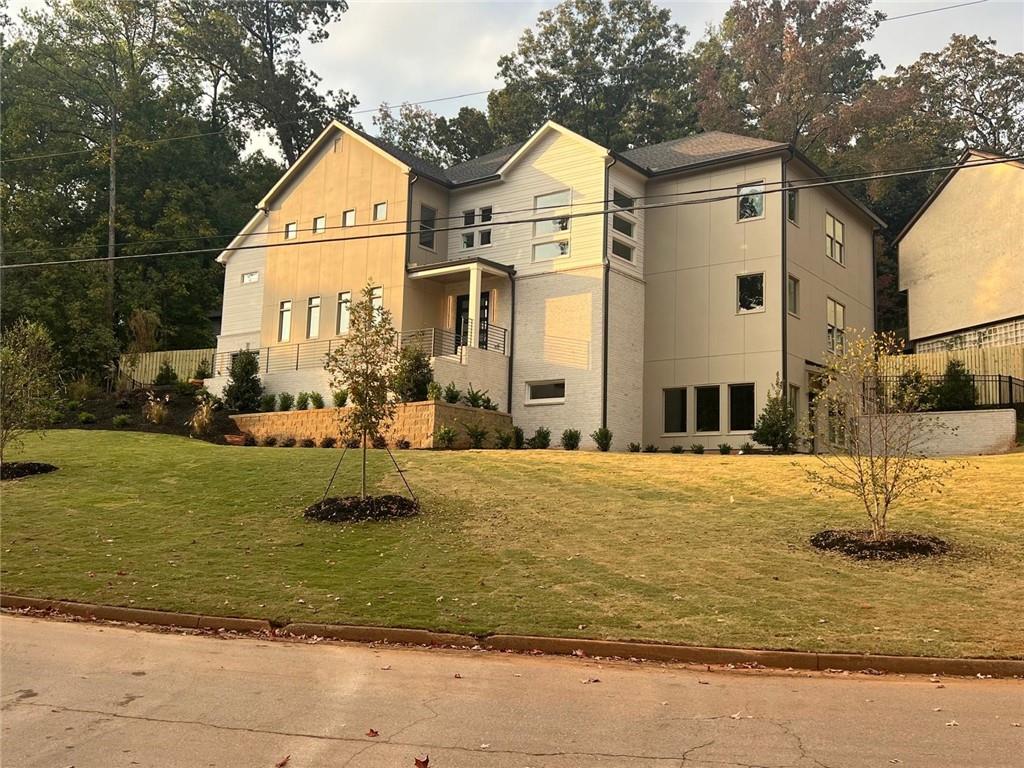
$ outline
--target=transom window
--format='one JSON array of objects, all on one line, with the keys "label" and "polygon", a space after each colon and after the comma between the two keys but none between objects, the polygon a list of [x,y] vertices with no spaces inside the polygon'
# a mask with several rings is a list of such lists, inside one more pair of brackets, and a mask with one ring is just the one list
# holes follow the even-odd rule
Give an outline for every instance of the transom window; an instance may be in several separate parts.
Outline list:
[{"label": "transom window", "polygon": [[825,223],[825,250],[826,256],[841,265],[845,265],[845,227],[842,221],[836,218],[830,214],[826,212]]},{"label": "transom window", "polygon": [[738,186],[737,213],[737,219],[741,221],[760,218],[764,216],[764,181]]},{"label": "transom window", "polygon": [[313,234],[318,234],[322,233],[326,231],[326,216],[318,216],[313,219],[312,230]]},{"label": "transom window", "polygon": [[668,388],[663,391],[664,399],[664,434],[686,433],[686,414],[687,392],[686,388]]},{"label": "transom window", "polygon": [[351,293],[347,291],[338,293],[336,333],[339,335],[345,334],[349,331],[350,319]]},{"label": "transom window", "polygon": [[612,228],[617,232],[628,237],[633,238],[635,229],[635,223],[623,216],[617,215],[613,215],[612,220]]},{"label": "transom window", "polygon": [[541,402],[564,401],[565,397],[565,381],[564,380],[557,380],[534,382],[527,382],[527,402]]},{"label": "transom window", "polygon": [[533,261],[544,261],[569,256],[569,243],[567,240],[536,244],[533,247]]},{"label": "transom window", "polygon": [[351,227],[356,225],[356,213],[355,209],[350,209],[343,212],[342,217],[342,227]]},{"label": "transom window", "polygon": [[612,239],[611,251],[614,255],[628,261],[632,261],[634,254],[634,248],[630,245],[616,238]]},{"label": "transom window", "polygon": [[293,239],[297,238],[297,222],[290,222],[285,225],[285,233],[284,235],[286,240]]},{"label": "transom window", "polygon": [[321,296],[317,296],[308,298],[307,311],[306,338],[314,338],[319,337],[321,305]]},{"label": "transom window", "polygon": [[800,293],[799,289],[800,281],[790,274],[787,279],[787,308],[788,312],[794,315],[799,315],[799,305]]},{"label": "transom window", "polygon": [[613,205],[620,209],[632,212],[635,204],[635,198],[617,189],[613,189]]},{"label": "transom window", "polygon": [[419,245],[428,249],[433,250],[435,246],[436,209],[422,204],[420,210],[419,235]]},{"label": "transom window", "polygon": [[254,271],[252,272],[246,272],[241,275],[241,284],[253,284],[259,282],[259,271]]},{"label": "transom window", "polygon": [[288,342],[290,338],[292,303],[290,300],[280,301],[279,308],[279,321],[278,338],[279,342]]},{"label": "transom window", "polygon": [[845,336],[845,306],[829,297],[827,300],[827,349],[831,352],[840,352],[843,348]]},{"label": "transom window", "polygon": [[764,311],[764,273],[737,275],[737,312],[741,314],[746,313]]},{"label": "transom window", "polygon": [[387,219],[387,202],[378,202],[373,205],[373,221],[383,221]]}]

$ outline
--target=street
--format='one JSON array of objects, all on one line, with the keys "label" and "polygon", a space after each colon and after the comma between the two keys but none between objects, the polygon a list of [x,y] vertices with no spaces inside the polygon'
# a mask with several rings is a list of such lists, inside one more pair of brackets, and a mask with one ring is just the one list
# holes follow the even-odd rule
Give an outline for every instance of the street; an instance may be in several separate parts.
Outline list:
[{"label": "street", "polygon": [[118,768],[125,766],[351,767],[408,766],[428,755],[430,768],[633,766],[840,768],[895,765],[942,768],[1019,766],[1024,744],[1024,688],[1022,681],[911,677],[714,670],[569,658],[180,635],[98,624],[72,623],[6,615],[0,618],[2,652],[2,763],[5,768]]}]

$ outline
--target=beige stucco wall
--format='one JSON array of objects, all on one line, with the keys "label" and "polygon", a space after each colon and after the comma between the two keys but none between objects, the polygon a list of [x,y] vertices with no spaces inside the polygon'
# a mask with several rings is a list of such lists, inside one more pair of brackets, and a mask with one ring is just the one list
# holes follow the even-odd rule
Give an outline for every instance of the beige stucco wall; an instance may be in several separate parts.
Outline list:
[{"label": "beige stucco wall", "polygon": [[911,341],[1024,314],[1024,168],[1008,163],[959,170],[949,181],[899,244],[900,288],[908,292],[909,325]]}]

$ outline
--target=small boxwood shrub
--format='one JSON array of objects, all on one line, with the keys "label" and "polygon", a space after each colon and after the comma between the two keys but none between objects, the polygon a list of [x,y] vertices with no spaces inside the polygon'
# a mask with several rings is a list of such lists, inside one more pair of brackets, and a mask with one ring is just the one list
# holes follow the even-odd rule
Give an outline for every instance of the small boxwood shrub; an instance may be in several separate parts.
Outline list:
[{"label": "small boxwood shrub", "polygon": [[243,437],[243,442],[244,446],[252,447],[257,445],[257,441],[255,437],[250,433],[245,433]]},{"label": "small boxwood shrub", "polygon": [[641,448],[640,444],[635,442],[630,442],[627,447],[629,452],[635,453],[640,452]]},{"label": "small boxwood shrub", "polygon": [[748,441],[742,444],[740,448],[740,453],[744,454],[748,454],[753,453],[754,447],[752,443]]},{"label": "small boxwood shrub", "polygon": [[495,433],[495,446],[499,449],[508,449],[512,447],[514,437],[512,432],[501,430],[497,430]]},{"label": "small boxwood shrub", "polygon": [[410,441],[404,438],[400,438],[395,441],[396,448],[403,450],[407,450],[411,448],[411,444]]},{"label": "small boxwood shrub", "polygon": [[299,392],[295,400],[295,409],[300,411],[309,409],[310,405],[310,393],[303,391]]},{"label": "small boxwood shrub", "polygon": [[455,386],[454,382],[450,382],[443,390],[443,397],[446,402],[452,404],[458,403],[462,397],[461,391]]},{"label": "small boxwood shrub", "polygon": [[271,435],[269,436],[265,436],[259,443],[264,447],[273,447],[277,445],[277,438]]},{"label": "small boxwood shrub", "polygon": [[357,436],[348,438],[345,442],[345,447],[354,449],[358,449],[361,445],[361,441],[360,437]]},{"label": "small boxwood shrub", "polygon": [[337,438],[330,436],[324,436],[320,441],[319,446],[322,448],[334,448],[337,444]]},{"label": "small boxwood shrub", "polygon": [[290,448],[295,446],[297,442],[295,437],[289,436],[282,439],[280,443],[280,447]]},{"label": "small boxwood shrub", "polygon": [[194,379],[200,380],[212,378],[211,362],[206,358],[200,359],[200,361],[193,375]]},{"label": "small boxwood shrub", "polygon": [[456,438],[456,432],[453,427],[446,425],[437,429],[435,433],[435,437],[438,447],[445,449],[452,449]]},{"label": "small boxwood shrub", "polygon": [[372,438],[371,443],[372,447],[376,449],[385,449],[388,445],[386,440],[383,436],[377,435]]},{"label": "small boxwood shrub", "polygon": [[477,423],[465,424],[465,430],[470,441],[470,447],[474,449],[480,449],[484,447],[484,443],[490,431],[481,424]]},{"label": "small boxwood shrub", "polygon": [[291,393],[285,392],[281,392],[278,396],[278,404],[277,409],[280,411],[287,411],[291,410],[295,402],[295,398]]},{"label": "small boxwood shrub", "polygon": [[656,445],[652,444],[648,444],[644,446],[643,452],[648,453],[657,453],[659,449]]},{"label": "small boxwood shrub", "polygon": [[175,391],[177,395],[181,397],[190,398],[194,396],[197,388],[188,381],[180,381],[175,384]]},{"label": "small boxwood shrub", "polygon": [[513,429],[513,448],[517,450],[524,448],[526,443],[524,432],[520,427],[516,426]]},{"label": "small boxwood shrub", "polygon": [[347,403],[348,393],[348,389],[343,388],[332,391],[332,401],[335,407],[345,407]]},{"label": "small boxwood shrub", "polygon": [[130,420],[128,416],[124,414],[120,414],[112,418],[114,419],[112,421],[114,427],[120,429],[127,428],[130,424]]},{"label": "small boxwood shrub", "polygon": [[430,401],[438,401],[442,399],[443,395],[443,388],[436,382],[432,381],[428,384],[427,391],[427,399]]},{"label": "small boxwood shrub", "polygon": [[157,386],[168,386],[178,383],[178,376],[167,357],[162,360],[157,374],[152,383]]},{"label": "small boxwood shrub", "polygon": [[601,427],[591,433],[590,437],[595,443],[599,451],[606,452],[610,450],[613,434],[607,427]]},{"label": "small boxwood shrub", "polygon": [[679,454],[683,453],[684,448],[680,445],[672,445],[670,448],[670,452],[674,454]]},{"label": "small boxwood shrub", "polygon": [[581,438],[581,434],[579,430],[573,429],[567,429],[563,431],[561,438],[561,445],[564,450],[573,451],[578,449]]},{"label": "small boxwood shrub", "polygon": [[277,398],[274,394],[266,393],[260,397],[260,412],[273,412],[276,406]]},{"label": "small boxwood shrub", "polygon": [[303,438],[300,443],[300,446],[306,448],[312,448],[316,447],[316,441],[312,438]]},{"label": "small boxwood shrub", "polygon": [[323,396],[318,392],[311,392],[309,396],[310,404],[312,408],[317,409],[321,409],[325,407],[325,402]]},{"label": "small boxwood shrub", "polygon": [[705,446],[702,444],[695,444],[697,443],[691,445],[691,451],[695,454],[699,455],[705,453]]},{"label": "small boxwood shrub", "polygon": [[526,441],[527,447],[533,449],[547,449],[550,445],[550,429],[542,426],[537,428],[533,436]]},{"label": "small boxwood shrub", "polygon": [[728,443],[721,443],[718,445],[719,453],[722,455],[730,455],[732,451],[732,446]]}]

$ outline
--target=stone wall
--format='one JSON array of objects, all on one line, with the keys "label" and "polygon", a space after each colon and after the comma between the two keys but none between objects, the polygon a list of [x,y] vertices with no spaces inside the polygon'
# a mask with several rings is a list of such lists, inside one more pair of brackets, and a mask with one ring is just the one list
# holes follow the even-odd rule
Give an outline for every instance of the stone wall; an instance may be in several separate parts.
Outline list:
[{"label": "stone wall", "polygon": [[[464,428],[468,424],[480,424],[489,430],[486,446],[493,446],[495,432],[499,430],[509,431],[513,428],[511,418],[508,414],[440,402],[398,403],[394,421],[387,433],[388,442],[393,445],[399,439],[408,440],[413,448],[435,448],[435,434],[441,426],[453,426],[457,431],[456,448],[466,448],[470,444]],[[339,412],[347,409],[326,408],[309,410],[231,415],[241,432],[253,435],[258,441],[271,435],[279,439],[292,436],[298,440],[309,438],[319,441],[328,436],[339,437]]]}]

